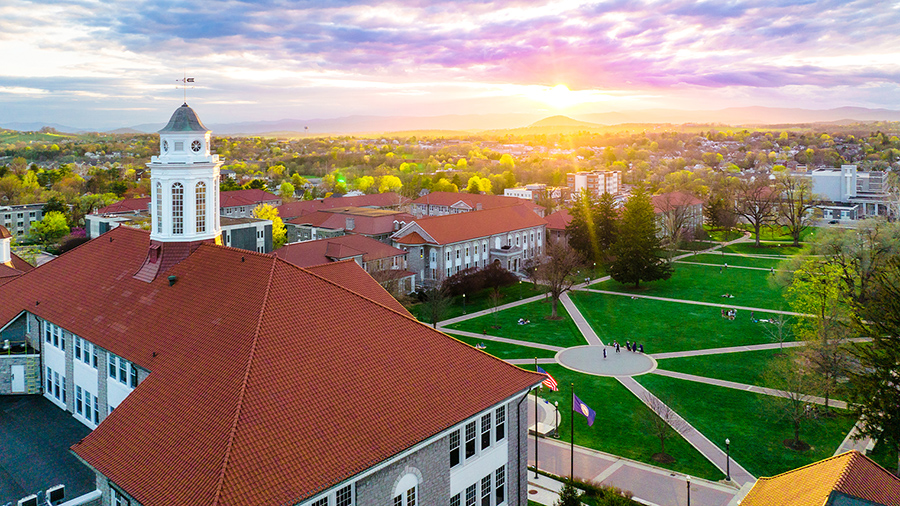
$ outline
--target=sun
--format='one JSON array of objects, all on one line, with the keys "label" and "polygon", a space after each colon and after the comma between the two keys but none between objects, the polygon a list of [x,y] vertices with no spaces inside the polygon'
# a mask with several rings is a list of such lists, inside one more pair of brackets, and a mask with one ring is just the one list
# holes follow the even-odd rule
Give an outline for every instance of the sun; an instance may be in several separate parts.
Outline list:
[{"label": "sun", "polygon": [[536,87],[529,95],[530,99],[544,103],[553,108],[558,109],[566,109],[590,100],[585,100],[586,98],[583,93],[574,92],[565,84],[561,83],[551,87],[547,86]]}]

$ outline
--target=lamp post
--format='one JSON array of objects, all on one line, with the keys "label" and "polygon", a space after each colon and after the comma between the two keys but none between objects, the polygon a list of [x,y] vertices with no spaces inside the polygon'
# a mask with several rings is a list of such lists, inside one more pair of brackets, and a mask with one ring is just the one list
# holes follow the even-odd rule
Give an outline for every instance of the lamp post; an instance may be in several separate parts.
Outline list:
[{"label": "lamp post", "polygon": [[522,292],[522,281],[521,278],[518,282],[519,286],[519,291],[520,299],[521,301],[523,297]]},{"label": "lamp post", "polygon": [[463,314],[466,314],[466,293],[462,294],[463,308]]},{"label": "lamp post", "polygon": [[730,478],[730,439],[726,438],[725,442],[726,448],[726,481],[731,481]]},{"label": "lamp post", "polygon": [[555,438],[559,438],[558,428],[559,420],[559,413],[558,409],[559,403],[560,402],[556,401],[554,403],[556,409],[555,424],[554,436]]},{"label": "lamp post", "polygon": [[688,474],[688,476],[686,476],[687,492],[687,506],[690,506],[690,488],[691,478]]}]

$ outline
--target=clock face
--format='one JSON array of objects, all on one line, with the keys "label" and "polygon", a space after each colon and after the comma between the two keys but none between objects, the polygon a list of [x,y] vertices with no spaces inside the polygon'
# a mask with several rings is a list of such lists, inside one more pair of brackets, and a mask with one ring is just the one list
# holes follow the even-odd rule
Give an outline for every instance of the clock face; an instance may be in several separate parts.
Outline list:
[{"label": "clock face", "polygon": [[198,140],[194,140],[191,145],[191,149],[195,152],[199,152],[200,151],[202,146],[200,141]]},{"label": "clock face", "polygon": [[164,140],[162,146],[163,151],[166,152],[168,151],[168,141],[166,140]]}]

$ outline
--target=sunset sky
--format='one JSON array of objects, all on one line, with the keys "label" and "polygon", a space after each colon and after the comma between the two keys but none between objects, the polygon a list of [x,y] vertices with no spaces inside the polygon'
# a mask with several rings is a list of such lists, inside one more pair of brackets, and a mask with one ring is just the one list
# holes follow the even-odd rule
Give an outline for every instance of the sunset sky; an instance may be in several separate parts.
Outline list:
[{"label": "sunset sky", "polygon": [[206,122],[220,122],[341,117],[351,115],[429,115],[540,112],[576,116],[583,113],[659,108],[708,110],[751,105],[824,109],[843,106],[900,109],[900,3],[883,1],[633,1],[424,1],[375,2],[278,0],[228,1],[5,0],[0,5],[0,125],[22,121],[42,121],[94,128],[111,128],[165,120],[183,98],[175,83],[185,73],[197,81],[187,96]]}]

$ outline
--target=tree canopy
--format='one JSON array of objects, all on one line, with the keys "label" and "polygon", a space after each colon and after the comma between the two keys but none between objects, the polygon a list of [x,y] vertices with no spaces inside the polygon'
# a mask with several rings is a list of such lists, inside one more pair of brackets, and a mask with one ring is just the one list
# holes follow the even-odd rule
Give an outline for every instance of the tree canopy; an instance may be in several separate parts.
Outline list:
[{"label": "tree canopy", "polygon": [[652,281],[670,279],[673,268],[661,255],[661,247],[653,205],[647,192],[641,187],[636,187],[627,201],[619,225],[618,236],[612,248],[614,258],[609,270],[611,277],[618,282],[625,284],[632,284],[638,288],[640,281]]}]

